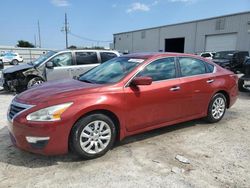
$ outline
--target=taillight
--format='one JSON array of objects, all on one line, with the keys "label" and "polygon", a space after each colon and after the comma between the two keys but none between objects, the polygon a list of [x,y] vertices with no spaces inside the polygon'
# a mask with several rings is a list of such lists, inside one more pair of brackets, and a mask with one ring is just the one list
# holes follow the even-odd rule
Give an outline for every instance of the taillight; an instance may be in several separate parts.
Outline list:
[{"label": "taillight", "polygon": [[236,81],[234,82],[238,83],[238,79],[239,79],[238,75],[234,74],[231,74],[230,77],[231,77]]}]

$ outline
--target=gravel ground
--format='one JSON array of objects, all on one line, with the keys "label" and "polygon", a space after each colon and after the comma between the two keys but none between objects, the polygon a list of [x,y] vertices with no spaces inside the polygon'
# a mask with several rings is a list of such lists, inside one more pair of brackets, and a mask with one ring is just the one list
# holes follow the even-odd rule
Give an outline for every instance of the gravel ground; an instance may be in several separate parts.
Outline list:
[{"label": "gravel ground", "polygon": [[[125,139],[103,157],[93,160],[85,161],[71,154],[63,156],[51,157],[47,157],[24,152],[12,146],[8,135],[8,131],[6,125],[6,112],[13,95],[2,92],[0,95],[0,163],[0,187],[68,187],[168,187],[250,187],[250,110],[250,94],[241,93],[237,102],[232,108],[227,111],[223,120],[215,124],[208,124],[201,120],[192,121],[152,131]],[[181,155],[188,159],[191,164],[185,164],[175,159],[176,155]]]}]

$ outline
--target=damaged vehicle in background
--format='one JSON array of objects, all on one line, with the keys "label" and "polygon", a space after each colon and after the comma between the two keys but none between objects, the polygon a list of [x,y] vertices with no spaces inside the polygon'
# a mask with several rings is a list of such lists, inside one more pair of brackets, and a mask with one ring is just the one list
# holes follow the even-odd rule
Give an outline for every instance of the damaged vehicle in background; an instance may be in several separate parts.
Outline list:
[{"label": "damaged vehicle in background", "polygon": [[19,93],[34,86],[40,85],[46,81],[77,77],[82,74],[100,64],[115,57],[119,57],[119,53],[115,51],[103,50],[67,50],[58,52],[51,51],[32,62],[8,68],[3,70],[0,82],[0,86],[3,86],[4,90],[13,91]]},{"label": "damaged vehicle in background", "polygon": [[249,92],[250,90],[250,58],[247,58],[243,65],[243,70],[242,72],[244,75],[240,77],[238,81],[238,85],[239,91],[244,92]]},{"label": "damaged vehicle in background", "polygon": [[213,58],[213,62],[214,62],[222,67],[230,70],[236,73],[237,72],[242,72],[243,64],[246,58],[247,57],[249,56],[249,52],[247,51],[219,51],[221,52],[216,52]]}]

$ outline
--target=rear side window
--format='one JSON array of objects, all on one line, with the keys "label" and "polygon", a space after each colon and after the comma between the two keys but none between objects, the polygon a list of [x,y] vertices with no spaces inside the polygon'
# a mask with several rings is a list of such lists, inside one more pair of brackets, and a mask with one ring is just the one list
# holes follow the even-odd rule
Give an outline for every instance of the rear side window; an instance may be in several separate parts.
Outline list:
[{"label": "rear side window", "polygon": [[75,52],[76,59],[76,63],[77,65],[92,64],[96,64],[100,62],[98,62],[97,53],[95,52]]},{"label": "rear side window", "polygon": [[207,73],[212,73],[214,70],[214,65],[207,63],[206,62],[207,68]]},{"label": "rear side window", "polygon": [[100,52],[101,57],[101,61],[102,63],[109,60],[114,58],[118,56],[114,53],[110,52]]},{"label": "rear side window", "polygon": [[153,62],[146,66],[137,76],[138,77],[145,76],[150,77],[154,80],[153,81],[167,80],[168,79],[175,78],[176,76],[175,59],[176,58],[163,58],[165,59],[160,59]]},{"label": "rear side window", "polygon": [[200,60],[192,58],[186,57],[182,57],[184,58],[179,58],[180,67],[181,71],[181,74],[183,77],[197,75],[201,74],[205,74],[206,72],[206,67],[204,62]]}]

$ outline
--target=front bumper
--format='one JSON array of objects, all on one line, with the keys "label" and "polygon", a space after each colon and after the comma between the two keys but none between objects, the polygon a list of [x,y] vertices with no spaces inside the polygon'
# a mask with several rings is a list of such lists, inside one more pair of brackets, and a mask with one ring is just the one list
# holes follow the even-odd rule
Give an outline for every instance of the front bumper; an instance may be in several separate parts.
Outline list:
[{"label": "front bumper", "polygon": [[17,147],[23,150],[28,151],[34,153],[45,155],[57,155],[64,154],[68,152],[68,141],[69,131],[65,131],[65,125],[61,122],[56,122],[47,124],[44,121],[44,124],[38,123],[39,124],[31,123],[22,123],[24,119],[16,117],[13,122],[9,121],[8,123],[8,127],[12,143]]}]

